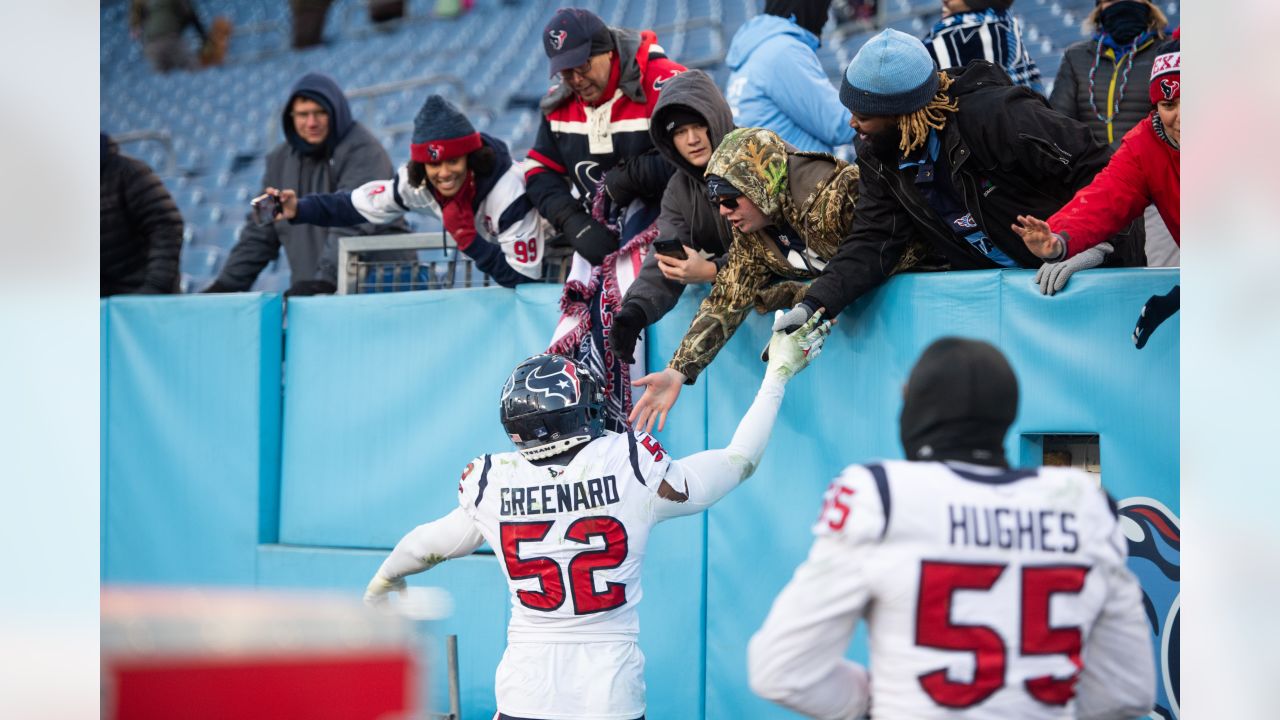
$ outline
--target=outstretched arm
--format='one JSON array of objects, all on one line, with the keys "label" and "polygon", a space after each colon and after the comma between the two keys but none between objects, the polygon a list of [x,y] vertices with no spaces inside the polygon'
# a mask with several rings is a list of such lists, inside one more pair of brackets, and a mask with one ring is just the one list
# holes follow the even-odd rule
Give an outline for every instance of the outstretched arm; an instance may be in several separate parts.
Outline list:
[{"label": "outstretched arm", "polygon": [[446,560],[464,556],[471,553],[483,543],[483,538],[471,519],[461,508],[455,508],[452,512],[438,520],[418,526],[403,537],[382,564],[366,589],[365,603],[375,605],[385,601],[385,595],[392,590],[402,590],[405,586],[403,578],[429,569]]},{"label": "outstretched arm", "polygon": [[821,537],[816,540],[809,555],[776,599],[762,627],[752,636],[748,648],[749,684],[756,695],[807,716],[827,720],[843,720],[863,716],[870,702],[870,679],[866,668],[843,657],[869,600],[868,586],[861,573],[862,560],[854,549],[836,539]]},{"label": "outstretched arm", "polygon": [[704,451],[673,462],[659,490],[659,496],[668,501],[660,504],[658,514],[665,518],[697,513],[708,508],[753,474],[765,450],[785,391],[785,383],[820,354],[825,337],[829,334],[831,323],[821,321],[821,310],[794,334],[774,333],[770,343],[770,361],[764,379],[751,406],[739,424],[728,446],[722,449]]}]

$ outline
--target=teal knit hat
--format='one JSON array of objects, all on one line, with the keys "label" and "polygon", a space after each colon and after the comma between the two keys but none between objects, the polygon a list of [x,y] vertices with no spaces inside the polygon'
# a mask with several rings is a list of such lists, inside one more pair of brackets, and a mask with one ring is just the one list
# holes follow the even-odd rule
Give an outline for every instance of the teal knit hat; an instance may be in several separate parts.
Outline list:
[{"label": "teal knit hat", "polygon": [[840,100],[851,112],[871,116],[888,116],[909,114],[924,107],[936,94],[939,83],[935,64],[921,41],[911,35],[892,29],[887,29],[866,42],[851,61],[843,76],[840,92]]}]

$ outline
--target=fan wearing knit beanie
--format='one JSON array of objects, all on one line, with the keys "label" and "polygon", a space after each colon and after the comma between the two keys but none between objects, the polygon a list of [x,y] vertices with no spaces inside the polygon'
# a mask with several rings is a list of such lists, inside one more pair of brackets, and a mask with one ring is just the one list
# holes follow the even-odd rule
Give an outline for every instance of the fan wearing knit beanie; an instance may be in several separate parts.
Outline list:
[{"label": "fan wearing knit beanie", "polygon": [[440,218],[446,232],[481,271],[505,287],[541,279],[543,238],[537,213],[526,196],[523,172],[512,161],[505,142],[477,131],[465,115],[449,101],[434,93],[426,99],[415,119],[410,148],[410,161],[391,179],[370,182],[350,193],[312,194],[298,199],[291,189],[280,191],[285,218],[293,222],[337,227],[365,222],[390,223],[411,211],[426,212]]},{"label": "fan wearing knit beanie", "polygon": [[922,41],[940,69],[962,66],[975,59],[986,60],[1002,68],[1008,73],[1015,84],[1026,86],[1038,92],[1043,92],[1040,71],[1024,43],[1019,20],[1009,11],[1014,0],[942,0],[942,16]]},{"label": "fan wearing knit beanie", "polygon": [[[1006,72],[981,59],[962,67],[938,71],[921,41],[909,35],[889,28],[867,41],[849,64],[841,79],[840,99],[851,112],[861,176],[859,205],[850,230],[851,236],[810,287],[801,304],[786,313],[775,327],[788,328],[802,324],[819,306],[835,313],[885,281],[913,240],[923,242],[936,257],[934,265],[956,270],[1040,267],[1043,263],[1010,228],[1016,217],[1034,206],[1052,215],[1105,166],[1108,152],[1082,125],[1051,111],[1043,97],[1024,87],[1013,85]],[[1117,265],[1130,256],[1117,252],[1105,259]]]},{"label": "fan wearing knit beanie", "polygon": [[[1156,107],[1145,120],[1128,132],[1106,168],[1086,187],[1080,190],[1070,202],[1046,222],[1031,214],[1020,216],[1014,228],[1034,254],[1047,259],[1072,258],[1088,252],[1135,218],[1141,218],[1146,207],[1153,203],[1176,244],[1180,243],[1180,41],[1176,39],[1160,50],[1154,61],[1148,88],[1148,97]],[[1177,309],[1176,299],[1171,307]]]}]

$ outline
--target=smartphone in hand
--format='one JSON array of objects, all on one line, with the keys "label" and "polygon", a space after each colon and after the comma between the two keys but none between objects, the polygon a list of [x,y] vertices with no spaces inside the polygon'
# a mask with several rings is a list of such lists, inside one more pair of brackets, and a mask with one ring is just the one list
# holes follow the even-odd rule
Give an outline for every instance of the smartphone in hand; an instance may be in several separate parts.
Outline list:
[{"label": "smartphone in hand", "polygon": [[683,260],[689,259],[681,242],[673,239],[658,239],[652,242],[653,249],[659,254]]},{"label": "smartphone in hand", "polygon": [[266,225],[272,223],[278,215],[283,214],[283,205],[279,196],[264,193],[251,201],[252,212],[255,223],[259,225]]}]

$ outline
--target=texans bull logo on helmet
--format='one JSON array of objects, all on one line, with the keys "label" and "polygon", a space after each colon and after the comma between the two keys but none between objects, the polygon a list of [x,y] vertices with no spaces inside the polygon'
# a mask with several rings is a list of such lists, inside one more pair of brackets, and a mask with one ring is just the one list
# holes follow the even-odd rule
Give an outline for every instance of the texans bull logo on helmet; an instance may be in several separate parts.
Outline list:
[{"label": "texans bull logo on helmet", "polygon": [[561,50],[568,34],[562,30],[552,30],[548,32],[549,40],[554,49],[557,51]]},{"label": "texans bull logo on helmet", "polygon": [[1180,672],[1179,661],[1180,589],[1180,530],[1178,517],[1157,500],[1143,497],[1132,497],[1117,503],[1120,523],[1127,540],[1129,556],[1128,567],[1137,577],[1141,585],[1154,647],[1159,661],[1156,706],[1150,717],[1174,720],[1179,717]]},{"label": "texans bull logo on helmet", "polygon": [[[554,370],[543,367],[536,368],[525,380],[525,386],[530,390],[546,396],[549,402],[545,404],[549,410],[573,406],[579,401],[580,387],[576,372],[576,367],[571,363],[561,361],[554,364]],[[559,405],[552,401],[559,401]]]}]

